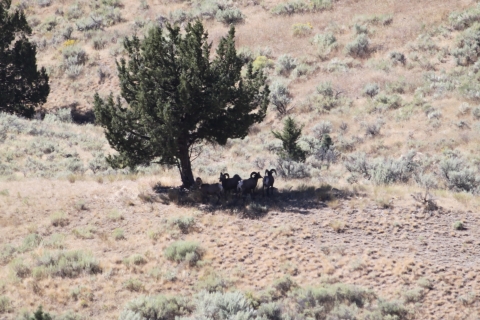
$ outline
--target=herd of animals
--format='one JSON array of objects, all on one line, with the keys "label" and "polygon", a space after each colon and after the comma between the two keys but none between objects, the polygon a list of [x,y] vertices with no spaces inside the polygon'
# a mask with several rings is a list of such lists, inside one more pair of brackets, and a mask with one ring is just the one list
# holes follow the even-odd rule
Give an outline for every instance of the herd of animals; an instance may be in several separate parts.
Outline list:
[{"label": "herd of animals", "polygon": [[260,176],[260,172],[252,172],[249,179],[243,179],[236,173],[231,179],[228,173],[220,173],[219,183],[211,184],[206,184],[202,183],[202,179],[198,177],[196,180],[196,186],[201,192],[203,197],[207,197],[211,195],[217,195],[219,202],[222,195],[226,197],[229,192],[241,193],[245,198],[248,193],[253,197],[259,179],[263,178],[263,184],[262,188],[264,196],[269,194],[273,194],[273,190],[274,180],[273,173],[277,174],[275,169],[267,170],[266,168],[264,177]]}]

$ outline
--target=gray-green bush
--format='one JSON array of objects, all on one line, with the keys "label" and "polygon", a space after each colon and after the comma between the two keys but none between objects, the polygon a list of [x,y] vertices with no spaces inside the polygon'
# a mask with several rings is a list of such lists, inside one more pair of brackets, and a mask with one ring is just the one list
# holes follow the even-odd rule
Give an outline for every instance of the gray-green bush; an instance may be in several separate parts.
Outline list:
[{"label": "gray-green bush", "polygon": [[198,261],[203,257],[204,251],[202,247],[198,243],[194,242],[186,241],[178,241],[171,244],[164,250],[164,254],[167,259],[172,261],[179,262],[185,261],[189,263],[190,266],[195,266]]},{"label": "gray-green bush", "polygon": [[354,57],[359,58],[363,58],[369,55],[370,53],[370,41],[367,35],[363,34],[359,34],[353,41],[349,43],[345,46],[345,54]]}]

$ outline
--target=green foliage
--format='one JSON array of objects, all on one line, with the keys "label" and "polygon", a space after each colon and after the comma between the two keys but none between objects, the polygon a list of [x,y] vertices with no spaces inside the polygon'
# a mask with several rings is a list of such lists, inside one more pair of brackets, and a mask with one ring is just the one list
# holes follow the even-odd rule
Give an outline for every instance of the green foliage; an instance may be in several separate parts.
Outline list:
[{"label": "green foliage", "polygon": [[203,257],[204,251],[199,244],[195,242],[185,241],[176,241],[168,246],[165,250],[164,254],[167,259],[172,261],[179,262],[185,261],[189,263],[190,266],[195,266],[198,261]]},{"label": "green foliage", "polygon": [[392,95],[380,94],[375,97],[374,104],[374,109],[375,111],[384,112],[390,110],[394,110],[400,108],[403,104],[401,97],[397,95]]},{"label": "green foliage", "polygon": [[37,259],[37,268],[43,268],[45,273],[51,276],[55,276],[72,278],[80,276],[82,273],[93,274],[101,273],[102,269],[97,259],[90,253],[82,251],[58,251],[54,252],[47,252],[45,253]]},{"label": "green foliage", "polygon": [[468,9],[464,11],[458,12],[453,12],[449,15],[449,19],[450,23],[454,29],[459,30],[463,30],[480,21],[480,5]]},{"label": "green foliage", "polygon": [[353,41],[349,43],[345,46],[345,54],[354,57],[359,58],[363,58],[369,55],[370,51],[370,46],[369,48],[370,41],[367,35],[365,34],[359,34]]},{"label": "green foliage", "polygon": [[158,163],[178,166],[184,187],[190,188],[194,183],[190,157],[192,147],[203,140],[224,145],[228,138],[244,138],[248,133],[248,128],[255,123],[261,122],[265,117],[269,92],[262,72],[254,71],[250,65],[242,76],[242,69],[245,64],[237,55],[235,48],[235,28],[231,27],[227,37],[221,39],[217,48],[215,58],[210,59],[210,45],[202,23],[198,21],[185,27],[185,33],[180,32],[180,27],[167,25],[166,29],[157,27],[150,30],[144,41],[135,36],[123,42],[130,59],[120,59],[118,67],[122,95],[129,107],[123,106],[119,98],[115,101],[111,94],[105,101],[96,93],[94,100],[94,109],[97,122],[106,129],[106,137],[112,147],[119,153],[106,159],[113,168],[134,167],[148,164],[153,161]]},{"label": "green foliage", "polygon": [[55,233],[51,235],[50,236],[50,237],[43,240],[42,242],[42,246],[53,249],[64,249],[65,247],[65,234]]},{"label": "green foliage", "polygon": [[128,303],[124,310],[120,315],[119,320],[167,320],[174,319],[177,317],[189,315],[193,307],[187,298],[159,295],[157,296],[143,296]]},{"label": "green foliage", "polygon": [[318,319],[325,319],[328,314],[334,310],[334,308],[340,304],[344,304],[348,305],[353,304],[357,307],[362,307],[375,299],[375,294],[370,291],[356,286],[343,284],[339,284],[327,285],[320,287],[302,289],[294,293],[295,300],[298,304],[297,310],[299,315],[308,316]]},{"label": "green foliage", "polygon": [[17,249],[13,246],[9,244],[5,244],[0,251],[0,264],[4,264],[9,262],[14,256],[17,251]]},{"label": "green foliage", "polygon": [[347,170],[353,174],[358,174],[378,185],[386,185],[394,183],[406,183],[412,178],[419,164],[414,159],[416,154],[414,151],[410,151],[406,154],[398,159],[386,158],[378,158],[372,161],[368,159],[364,153],[350,155],[344,163]]},{"label": "green foliage", "polygon": [[42,242],[42,237],[36,233],[32,233],[28,235],[27,236],[24,240],[20,248],[19,249],[20,252],[24,252],[32,250],[38,247]]},{"label": "green foliage", "polygon": [[206,291],[202,291],[197,296],[196,300],[195,319],[215,319],[222,320],[237,319],[254,320],[254,311],[245,295],[237,291],[224,293],[218,292],[214,292],[210,293]]},{"label": "green foliage", "polygon": [[448,189],[459,192],[464,191],[472,193],[478,192],[479,188],[480,181],[480,177],[477,171],[473,168],[463,159],[459,157],[453,156],[447,156],[442,159],[438,165],[440,175],[444,180]]},{"label": "green foliage", "polygon": [[304,162],[306,157],[306,152],[302,150],[298,144],[298,140],[300,139],[303,127],[297,125],[293,118],[289,117],[284,121],[284,127],[282,132],[271,131],[274,137],[282,141],[282,150],[279,155],[281,159],[290,159],[294,161],[300,162]]},{"label": "green foliage", "polygon": [[31,35],[31,29],[26,20],[24,13],[18,10],[10,11],[11,4],[11,0],[2,0],[0,4],[0,47],[0,112],[5,112],[22,116],[29,118],[33,117],[36,108],[45,103],[50,90],[48,83],[49,79],[45,68],[41,68],[38,72],[36,62],[36,46],[30,43],[27,37]]},{"label": "green foliage", "polygon": [[270,100],[271,104],[275,107],[278,113],[282,116],[287,114],[287,108],[292,99],[288,87],[284,83],[279,81],[276,81],[271,84],[270,89]]},{"label": "green foliage", "polygon": [[34,312],[33,317],[31,317],[27,320],[53,320],[53,319],[51,315],[47,313],[44,313],[41,304],[36,311]]},{"label": "green foliage", "polygon": [[301,13],[313,12],[317,12],[325,10],[328,10],[332,8],[332,0],[314,0],[306,1],[298,0],[294,0],[285,3],[281,3],[275,6],[271,11],[272,14],[277,15],[289,15]]},{"label": "green foliage", "polygon": [[138,292],[142,291],[144,287],[143,283],[139,280],[134,278],[129,278],[129,279],[125,281],[122,285],[124,288],[130,291]]},{"label": "green foliage", "polygon": [[11,305],[11,302],[9,298],[5,296],[0,296],[0,314],[8,313],[12,311],[13,311],[13,309]]},{"label": "green foliage", "polygon": [[192,228],[195,224],[195,219],[192,217],[178,217],[180,218],[175,218],[171,220],[170,221],[171,224],[178,227],[182,233],[187,234],[191,231]]},{"label": "green foliage", "polygon": [[463,230],[465,229],[465,225],[464,225],[463,221],[455,221],[453,224],[453,229],[458,230]]},{"label": "green foliage", "polygon": [[363,93],[364,95],[369,97],[372,98],[378,94],[379,92],[379,88],[378,84],[374,83],[368,83],[364,88]]},{"label": "green foliage", "polygon": [[313,28],[311,24],[309,23],[297,23],[292,25],[292,31],[294,36],[297,37],[303,37],[308,35],[311,34]]},{"label": "green foliage", "polygon": [[54,212],[50,217],[51,222],[53,226],[57,227],[58,226],[63,226],[61,227],[68,225],[69,221],[67,216],[65,213],[61,212]]},{"label": "green foliage", "polygon": [[329,56],[332,51],[336,50],[338,46],[336,37],[331,33],[328,33],[324,34],[316,34],[311,41],[312,44],[316,47],[318,56],[322,60],[326,60]]},{"label": "green foliage", "polygon": [[340,96],[341,92],[334,89],[334,88],[330,82],[324,82],[316,87],[316,93],[318,93],[311,98],[311,102],[315,108],[320,112],[327,112],[333,109],[342,105],[348,104],[348,100]]},{"label": "green foliage", "polygon": [[120,240],[124,240],[126,239],[124,234],[124,230],[120,228],[116,228],[112,233],[113,238],[117,241]]},{"label": "green foliage", "polygon": [[451,53],[455,58],[457,65],[464,66],[472,65],[478,60],[478,56],[480,52],[480,24],[476,23],[473,27],[469,28],[462,32],[457,41],[457,46],[453,49]]},{"label": "green foliage", "polygon": [[217,11],[216,16],[216,20],[223,23],[224,25],[237,24],[243,22],[245,17],[243,13],[237,8],[227,8],[229,9],[221,10]]},{"label": "green foliage", "polygon": [[278,57],[276,66],[275,70],[277,74],[287,76],[291,70],[295,69],[297,65],[297,63],[296,59],[287,54],[284,54]]},{"label": "green foliage", "polygon": [[274,63],[272,60],[268,59],[268,57],[260,55],[253,61],[252,65],[254,70],[260,70],[265,68],[269,68],[273,67]]}]

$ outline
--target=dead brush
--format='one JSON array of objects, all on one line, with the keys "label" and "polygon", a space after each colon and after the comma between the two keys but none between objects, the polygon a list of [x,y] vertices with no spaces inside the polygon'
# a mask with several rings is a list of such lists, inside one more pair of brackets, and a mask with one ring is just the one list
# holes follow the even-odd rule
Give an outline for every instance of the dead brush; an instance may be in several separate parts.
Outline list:
[{"label": "dead brush", "polygon": [[435,199],[433,197],[429,192],[429,191],[428,187],[424,192],[412,193],[411,195],[414,200],[423,207],[424,211],[427,212],[435,211],[439,209]]}]

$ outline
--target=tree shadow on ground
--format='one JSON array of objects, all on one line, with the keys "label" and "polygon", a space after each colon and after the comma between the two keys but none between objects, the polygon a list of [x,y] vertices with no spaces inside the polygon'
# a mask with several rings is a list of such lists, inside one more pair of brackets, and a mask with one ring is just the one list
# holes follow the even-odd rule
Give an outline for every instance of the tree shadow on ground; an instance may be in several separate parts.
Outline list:
[{"label": "tree shadow on ground", "polygon": [[157,201],[167,204],[174,204],[184,207],[194,207],[202,211],[211,213],[224,212],[250,219],[258,219],[268,214],[268,212],[290,212],[304,215],[311,214],[313,210],[327,207],[327,202],[350,198],[353,194],[349,191],[336,189],[327,184],[317,188],[312,186],[302,185],[294,189],[293,188],[283,189],[275,189],[272,195],[268,195],[263,196],[261,190],[256,190],[253,199],[250,195],[244,196],[237,194],[231,194],[219,199],[216,196],[204,197],[199,190],[190,190],[159,186],[153,188],[157,196]]}]

